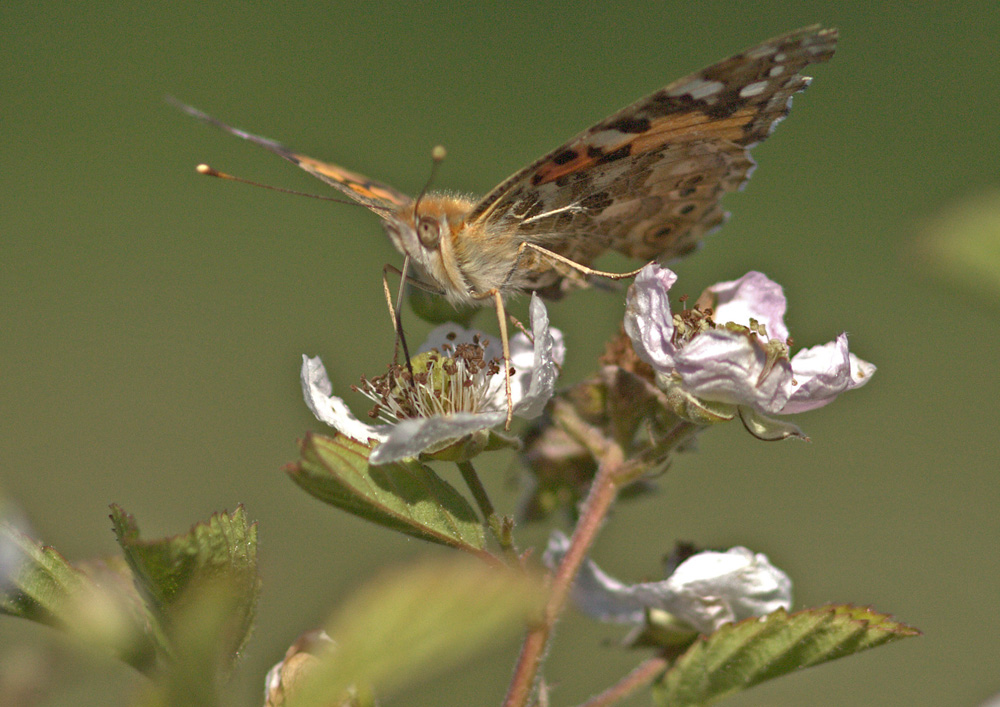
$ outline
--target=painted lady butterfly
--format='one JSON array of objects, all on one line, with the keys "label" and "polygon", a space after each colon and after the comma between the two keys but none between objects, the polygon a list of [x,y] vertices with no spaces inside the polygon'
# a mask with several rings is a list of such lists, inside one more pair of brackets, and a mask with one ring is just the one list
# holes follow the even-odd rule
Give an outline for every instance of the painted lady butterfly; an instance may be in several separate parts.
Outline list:
[{"label": "painted lady butterfly", "polygon": [[667,261],[690,253],[703,235],[721,225],[726,217],[719,204],[724,193],[742,188],[755,165],[748,150],[769,136],[778,122],[788,114],[792,95],[808,86],[810,79],[798,73],[809,64],[830,60],[835,50],[838,31],[816,25],[781,35],[679,80],[607,118],[502,182],[482,199],[430,193],[415,200],[393,188],[343,168],[299,154],[274,141],[233,128],[193,108],[182,106],[188,113],[240,137],[255,142],[304,169],[379,215],[393,244],[417,269],[425,285],[457,305],[494,301],[506,345],[503,296],[528,290],[553,298],[574,287],[586,286],[591,276],[623,277],[591,269],[595,259],[610,249],[635,259]]}]

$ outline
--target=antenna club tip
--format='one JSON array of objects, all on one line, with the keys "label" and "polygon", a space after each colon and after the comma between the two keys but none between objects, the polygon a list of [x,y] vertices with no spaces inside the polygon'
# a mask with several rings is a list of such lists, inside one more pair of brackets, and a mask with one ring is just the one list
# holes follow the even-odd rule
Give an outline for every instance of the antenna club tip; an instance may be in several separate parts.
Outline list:
[{"label": "antenna club tip", "polygon": [[198,174],[210,176],[217,174],[216,170],[215,170],[206,164],[198,164],[195,169]]},{"label": "antenna club tip", "polygon": [[444,160],[446,156],[446,149],[441,145],[436,145],[432,150],[432,159],[437,162],[440,162]]}]

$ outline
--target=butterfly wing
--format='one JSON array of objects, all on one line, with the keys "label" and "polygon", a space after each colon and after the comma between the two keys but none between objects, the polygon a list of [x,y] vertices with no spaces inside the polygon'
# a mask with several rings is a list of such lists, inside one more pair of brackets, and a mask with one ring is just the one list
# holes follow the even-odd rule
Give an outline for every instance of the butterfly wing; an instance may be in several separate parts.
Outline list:
[{"label": "butterfly wing", "polygon": [[217,119],[197,109],[179,102],[171,101],[188,114],[229,133],[259,145],[289,161],[342,192],[354,200],[383,215],[397,212],[412,205],[412,198],[394,188],[332,164],[323,162],[295,152],[277,142],[228,125]]},{"label": "butterfly wing", "polygon": [[[726,216],[719,203],[723,194],[743,187],[754,166],[748,149],[769,136],[778,122],[788,114],[792,95],[806,87],[811,79],[798,74],[806,65],[831,59],[837,42],[837,31],[814,25],[777,37],[679,80],[607,118],[503,182],[473,208],[468,222],[499,231],[516,233],[516,241],[530,241],[586,266],[609,248],[638,259],[665,261],[691,252],[702,235],[722,224]],[[552,272],[538,278],[538,286],[552,285]]]}]

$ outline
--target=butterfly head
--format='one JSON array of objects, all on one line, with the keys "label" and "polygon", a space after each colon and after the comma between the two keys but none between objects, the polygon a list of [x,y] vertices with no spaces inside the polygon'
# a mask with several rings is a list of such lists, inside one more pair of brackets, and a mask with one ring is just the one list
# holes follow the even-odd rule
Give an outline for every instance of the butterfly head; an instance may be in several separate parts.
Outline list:
[{"label": "butterfly head", "polygon": [[456,260],[454,249],[455,242],[465,225],[465,219],[473,203],[465,198],[439,194],[427,194],[416,203],[387,214],[382,213],[384,227],[394,246],[402,253],[409,256],[428,283],[439,287],[447,298],[455,303],[468,301],[469,285]]}]

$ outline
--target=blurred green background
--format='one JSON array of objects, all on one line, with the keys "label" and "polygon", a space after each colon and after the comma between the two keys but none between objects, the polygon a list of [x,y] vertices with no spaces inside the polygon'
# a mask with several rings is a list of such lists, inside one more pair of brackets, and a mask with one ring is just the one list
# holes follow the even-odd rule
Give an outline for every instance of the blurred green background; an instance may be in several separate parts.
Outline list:
[{"label": "blurred green background", "polygon": [[[38,536],[73,559],[116,552],[106,508],[114,500],[135,514],[146,536],[180,532],[212,513],[242,503],[259,523],[264,584],[256,634],[234,687],[237,704],[259,704],[264,674],[299,633],[320,623],[337,601],[380,567],[439,552],[334,511],[301,493],[280,471],[305,429],[320,429],[300,400],[300,354],[323,355],[336,387],[361,413],[368,407],[347,389],[360,375],[381,373],[393,346],[378,282],[383,263],[400,263],[374,217],[360,209],[290,197],[195,176],[197,162],[275,185],[324,192],[324,186],[263,150],[203,126],[163,102],[168,93],[233,123],[416,193],[427,178],[433,144],[449,148],[437,186],[479,193],[598,119],[674,79],[781,32],[816,22],[840,28],[842,40],[835,60],[807,72],[817,78],[772,140],[754,150],[760,166],[746,192],[727,198],[733,220],[679,270],[679,290],[695,296],[707,285],[758,268],[783,284],[790,299],[789,323],[797,345],[815,345],[847,329],[854,352],[880,366],[871,385],[798,420],[813,443],[759,444],[735,424],[703,434],[700,453],[679,457],[655,496],[617,507],[594,551],[610,573],[631,581],[658,576],[660,555],[678,538],[715,546],[742,544],[763,552],[795,578],[797,606],[847,601],[870,604],[924,630],[925,636],[775,681],[728,701],[732,705],[973,705],[1000,689],[998,414],[1000,332],[995,279],[963,276],[996,252],[1000,15],[996,2],[877,4],[851,2],[454,4],[34,3],[0,3],[0,412],[0,487],[25,510]],[[0,662],[46,654],[53,675],[43,705],[126,704],[142,681],[126,668],[67,651],[51,629],[0,620]],[[562,622],[548,667],[556,705],[572,705],[617,679],[639,659],[609,644],[621,635],[571,614]],[[399,706],[500,704],[517,646],[499,645],[460,670],[391,701]],[[550,307],[568,342],[567,383],[583,378],[622,315],[622,297],[586,291]],[[967,261],[945,257],[963,237],[957,213],[967,201],[993,204],[992,231]],[[518,497],[516,458],[498,454],[484,472],[498,507],[511,511]],[[524,529],[523,543],[543,543],[546,528]],[[415,341],[428,328],[409,318]]]}]

